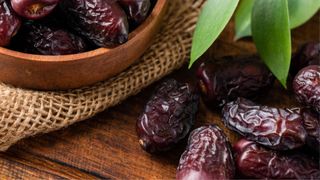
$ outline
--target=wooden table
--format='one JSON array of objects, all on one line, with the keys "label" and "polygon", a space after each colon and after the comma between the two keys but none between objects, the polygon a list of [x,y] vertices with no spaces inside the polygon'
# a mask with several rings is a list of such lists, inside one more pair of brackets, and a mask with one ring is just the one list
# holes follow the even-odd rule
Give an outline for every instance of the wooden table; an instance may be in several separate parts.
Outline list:
[{"label": "wooden table", "polygon": [[[173,150],[156,155],[151,155],[143,151],[139,146],[135,130],[135,123],[155,85],[154,84],[137,95],[128,99],[121,104],[102,113],[86,121],[78,123],[67,128],[59,131],[26,139],[21,141],[4,153],[0,153],[0,179],[109,179],[174,179],[176,167],[180,156],[186,144],[182,143]],[[229,55],[246,54],[255,52],[255,48],[250,39],[237,42],[233,42],[233,23],[231,22],[218,40],[207,53],[206,57]],[[319,34],[320,16],[319,12],[313,19],[303,26],[293,31],[293,41],[294,49],[296,49],[297,45],[308,41],[319,41]],[[264,104],[280,106],[295,106],[296,103],[291,93],[283,89],[277,83],[267,96],[266,100],[262,98],[258,101]],[[200,110],[197,120],[196,127],[205,124],[215,123],[224,129],[220,121],[220,116],[218,111],[210,110],[201,103]],[[193,76],[185,67],[171,75],[178,78]],[[232,143],[238,138],[227,129],[225,131],[229,136]]]}]

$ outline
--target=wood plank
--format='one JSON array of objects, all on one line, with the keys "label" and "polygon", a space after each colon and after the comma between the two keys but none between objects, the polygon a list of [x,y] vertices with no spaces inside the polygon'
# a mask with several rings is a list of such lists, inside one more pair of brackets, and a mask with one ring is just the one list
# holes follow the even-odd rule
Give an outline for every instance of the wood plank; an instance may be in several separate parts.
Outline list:
[{"label": "wood plank", "polygon": [[[156,85],[152,86],[143,91],[136,96],[130,98],[121,104],[104,112],[89,120],[73,125],[70,127],[59,131],[23,140],[13,147],[6,153],[0,154],[0,178],[20,178],[31,179],[36,177],[45,179],[50,178],[85,179],[96,178],[129,179],[174,179],[176,167],[181,153],[183,152],[186,142],[181,142],[177,147],[170,151],[155,155],[151,155],[145,152],[139,147],[135,130],[135,123],[145,103]],[[210,58],[228,55],[233,55],[253,53],[256,51],[250,39],[242,40],[238,42],[233,42],[234,28],[233,23],[230,23],[217,42],[212,47],[203,58]],[[273,105],[283,107],[297,105],[292,93],[281,88],[278,82],[268,94],[264,94],[258,101],[264,104]],[[319,28],[320,21],[319,14],[305,25],[293,31],[293,41],[294,49],[301,43],[313,40],[319,40]],[[195,127],[207,124],[215,123],[224,129],[232,143],[239,137],[225,128],[221,122],[219,111],[210,109],[201,102],[200,110]],[[193,77],[192,72],[188,71],[184,68],[170,76],[182,79]]]},{"label": "wood plank", "polygon": [[24,152],[21,148],[18,153],[14,150],[6,153],[0,153],[0,179],[49,179],[97,179],[100,177],[95,176],[68,166],[62,165],[63,163],[58,162],[49,160],[46,158],[39,156],[35,156],[28,152]]},{"label": "wood plank", "polygon": [[1,154],[0,165],[0,179],[32,179],[36,178],[47,179],[62,179],[62,177],[61,177],[44,172],[41,170],[34,168],[32,168],[23,164],[21,164],[15,161],[8,159],[2,155]]}]

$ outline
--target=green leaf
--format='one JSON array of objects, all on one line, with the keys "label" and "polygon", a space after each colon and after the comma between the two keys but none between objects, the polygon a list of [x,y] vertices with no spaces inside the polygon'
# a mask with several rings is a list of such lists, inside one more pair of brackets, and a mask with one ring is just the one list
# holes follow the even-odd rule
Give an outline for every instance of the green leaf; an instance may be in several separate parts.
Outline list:
[{"label": "green leaf", "polygon": [[241,1],[237,9],[235,16],[235,27],[236,31],[235,40],[237,40],[243,37],[250,36],[251,36],[251,14],[254,3],[254,0],[241,0]]},{"label": "green leaf", "polygon": [[256,45],[258,51],[265,63],[285,88],[286,88],[286,82],[289,70],[291,55],[291,38],[289,21],[288,2],[287,0],[255,0],[252,13],[252,29],[253,39]]},{"label": "green leaf", "polygon": [[[291,29],[293,29],[303,24],[316,14],[320,7],[320,0],[288,0],[290,25]],[[248,36],[251,36],[251,10],[253,6],[255,0],[241,0],[240,4],[237,11],[235,15],[235,27],[236,33],[235,40]]]},{"label": "green leaf", "polygon": [[320,6],[320,0],[288,0],[289,9],[290,21],[290,26],[292,29],[297,27],[303,24],[307,21],[319,10]]},{"label": "green leaf", "polygon": [[193,37],[189,69],[195,61],[202,55],[203,55],[212,44],[217,38],[223,30],[232,16],[238,4],[239,0],[208,0],[204,6],[197,22],[196,28]]}]

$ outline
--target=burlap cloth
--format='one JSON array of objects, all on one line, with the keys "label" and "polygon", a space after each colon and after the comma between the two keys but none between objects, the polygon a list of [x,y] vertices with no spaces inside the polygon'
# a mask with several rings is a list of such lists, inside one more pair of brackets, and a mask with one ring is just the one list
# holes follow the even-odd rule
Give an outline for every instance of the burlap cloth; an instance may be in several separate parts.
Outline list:
[{"label": "burlap cloth", "polygon": [[176,69],[182,66],[188,58],[190,52],[191,38],[201,6],[205,0],[168,0],[170,2],[168,11],[164,20],[162,30],[156,37],[152,46],[148,49],[139,62],[115,77],[108,80],[89,87],[61,92],[46,92],[27,90],[12,87],[4,84],[0,84],[0,151],[4,151],[19,140],[37,134],[50,132],[70,125],[76,122],[87,119],[104,110],[119,103],[128,97],[136,94],[142,89]]}]

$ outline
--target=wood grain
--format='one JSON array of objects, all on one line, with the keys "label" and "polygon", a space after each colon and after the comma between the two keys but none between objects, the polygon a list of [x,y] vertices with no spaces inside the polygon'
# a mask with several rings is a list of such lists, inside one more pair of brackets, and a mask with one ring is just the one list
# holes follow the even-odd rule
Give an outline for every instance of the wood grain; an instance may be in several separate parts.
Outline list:
[{"label": "wood grain", "polygon": [[[143,108],[143,106],[152,92],[155,86],[154,84],[140,93],[136,96],[130,98],[121,104],[102,113],[89,120],[73,125],[68,128],[56,132],[27,139],[20,142],[5,153],[0,153],[0,179],[32,179],[36,178],[47,179],[59,179],[63,178],[70,179],[104,179],[108,178],[115,179],[174,179],[176,167],[181,153],[183,152],[186,142],[182,142],[174,149],[170,151],[155,155],[151,155],[144,152],[139,146],[135,131],[135,122]],[[219,39],[203,58],[212,58],[227,55],[233,55],[255,53],[255,49],[250,39],[243,40],[238,42],[233,42],[233,23],[230,23]],[[282,89],[280,85],[276,83],[273,89],[268,94],[262,94],[258,102],[265,104],[283,107],[292,107],[298,105],[290,91]],[[319,41],[319,23],[319,13],[312,20],[305,25],[293,31],[293,42],[294,50],[300,44],[309,41]],[[207,124],[215,123],[224,129],[225,133],[228,134],[230,141],[233,142],[239,137],[225,128],[220,121],[220,115],[218,111],[210,109],[201,102],[200,109],[195,127]],[[169,76],[181,79],[193,77],[192,71],[188,71],[185,67]]]},{"label": "wood grain", "polygon": [[[12,151],[5,154],[1,152],[0,157],[0,179],[33,179],[37,178],[44,179],[87,179],[98,179],[99,177],[83,172],[82,171],[67,165],[60,165],[62,164],[42,157],[40,156],[36,156],[29,152],[23,152],[23,149],[16,153],[15,150]],[[56,170],[59,169],[59,171]]]}]

